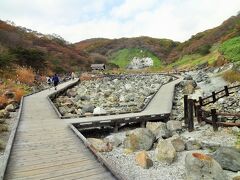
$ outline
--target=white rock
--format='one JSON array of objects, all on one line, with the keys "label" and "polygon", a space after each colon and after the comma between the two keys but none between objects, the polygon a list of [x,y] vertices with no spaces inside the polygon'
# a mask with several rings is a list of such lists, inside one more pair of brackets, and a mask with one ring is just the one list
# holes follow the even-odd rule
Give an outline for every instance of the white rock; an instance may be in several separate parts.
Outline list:
[{"label": "white rock", "polygon": [[96,115],[100,115],[101,114],[102,115],[107,113],[106,110],[100,107],[96,107],[93,111],[93,114]]}]

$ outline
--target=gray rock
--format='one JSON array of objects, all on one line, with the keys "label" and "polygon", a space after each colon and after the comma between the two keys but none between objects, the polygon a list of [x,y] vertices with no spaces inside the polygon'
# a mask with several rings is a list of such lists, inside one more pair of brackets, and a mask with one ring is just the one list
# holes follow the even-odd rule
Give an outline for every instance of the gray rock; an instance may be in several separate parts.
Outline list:
[{"label": "gray rock", "polygon": [[85,112],[93,113],[93,112],[95,108],[94,106],[90,104],[85,104],[87,105],[83,105],[82,110]]},{"label": "gray rock", "polygon": [[80,95],[80,100],[85,101],[90,100],[90,97],[85,95],[81,96]]},{"label": "gray rock", "polygon": [[181,138],[179,135],[176,135],[172,136],[172,137],[168,139],[172,144],[176,151],[179,152],[184,151],[185,147],[185,143]]},{"label": "gray rock", "polygon": [[171,120],[167,122],[167,129],[171,131],[171,132],[179,130],[183,129],[182,128],[182,122],[180,121]]},{"label": "gray rock", "polygon": [[112,151],[113,147],[110,143],[106,142],[101,139],[93,138],[87,138],[87,139],[93,146],[98,152],[108,152]]},{"label": "gray rock", "polygon": [[211,157],[204,154],[198,153],[188,153],[185,158],[185,165],[186,179],[189,180],[200,180],[198,179],[205,180],[226,180],[228,179],[226,175],[221,167],[218,163],[217,161],[216,161],[212,158]]},{"label": "gray rock", "polygon": [[15,105],[10,104],[6,106],[5,109],[6,111],[11,112],[15,112],[16,110],[14,106]]},{"label": "gray rock", "polygon": [[236,127],[238,126],[233,126],[235,127],[232,127],[232,131],[235,135],[236,134],[240,132],[240,128]]},{"label": "gray rock", "polygon": [[124,144],[124,148],[130,149],[134,151],[139,150],[149,150],[152,146],[155,139],[155,137],[153,133],[148,129],[144,128],[138,128],[136,129],[131,131],[127,133],[123,143]]},{"label": "gray rock", "polygon": [[66,115],[68,113],[69,109],[68,107],[64,106],[58,108],[59,111],[62,115]]},{"label": "gray rock", "polygon": [[224,169],[236,172],[239,171],[240,171],[240,152],[234,148],[226,147],[220,147],[213,155],[213,157],[221,166]]},{"label": "gray rock", "polygon": [[189,150],[187,151],[192,150],[197,150],[202,148],[202,147],[201,143],[196,140],[192,139],[188,140],[187,141],[185,144],[186,146],[186,150]]},{"label": "gray rock", "polygon": [[136,162],[136,164],[140,166],[145,169],[148,169],[153,166],[153,162],[152,161],[148,155],[146,151],[140,151],[142,152],[137,153],[135,158]]},{"label": "gray rock", "polygon": [[96,115],[102,115],[107,114],[106,110],[100,107],[96,107],[93,111],[93,114]]},{"label": "gray rock", "polygon": [[106,142],[110,142],[109,143],[116,147],[120,146],[122,143],[122,142],[117,136],[113,135],[110,135],[104,138],[105,143]]},{"label": "gray rock", "polygon": [[162,122],[147,122],[146,127],[148,129],[155,135],[156,139],[162,138],[166,138],[170,137],[170,132],[167,128],[167,127],[166,123]]},{"label": "gray rock", "polygon": [[68,97],[75,97],[77,94],[77,92],[72,89],[68,89],[66,93]]},{"label": "gray rock", "polygon": [[159,139],[157,146],[155,150],[155,156],[158,161],[167,162],[165,163],[171,164],[175,159],[177,154],[175,149],[171,142],[172,141],[167,140]]},{"label": "gray rock", "polygon": [[3,109],[4,110],[0,110],[0,118],[9,118],[10,116],[10,114],[7,110]]},{"label": "gray rock", "polygon": [[190,75],[185,75],[184,78],[184,80],[193,80],[192,76]]}]

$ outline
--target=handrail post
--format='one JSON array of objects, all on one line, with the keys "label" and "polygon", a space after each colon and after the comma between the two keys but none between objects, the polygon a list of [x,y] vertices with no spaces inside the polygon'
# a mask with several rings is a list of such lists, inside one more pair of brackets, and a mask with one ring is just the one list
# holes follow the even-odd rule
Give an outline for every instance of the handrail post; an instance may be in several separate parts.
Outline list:
[{"label": "handrail post", "polygon": [[216,109],[211,109],[212,122],[213,130],[216,131],[218,130],[218,124],[217,123],[218,119],[216,111]]},{"label": "handrail post", "polygon": [[203,102],[202,97],[199,97],[199,102],[200,106],[203,106]]},{"label": "handrail post", "polygon": [[215,92],[212,92],[212,95],[213,103],[217,102],[216,101],[216,96]]},{"label": "handrail post", "polygon": [[197,107],[196,103],[196,99],[193,100],[194,112],[194,116],[197,117],[197,111],[196,107]]},{"label": "handrail post", "polygon": [[188,125],[188,95],[184,95],[184,123],[187,128]]},{"label": "handrail post", "polygon": [[229,93],[228,86],[224,86],[224,88],[226,96],[229,96]]},{"label": "handrail post", "polygon": [[200,124],[202,121],[202,113],[200,107],[200,105],[197,105],[196,108],[196,114],[198,115],[196,115],[198,123]]},{"label": "handrail post", "polygon": [[119,129],[118,124],[119,123],[114,123],[114,133],[117,133]]},{"label": "handrail post", "polygon": [[193,101],[194,100],[190,99],[188,101],[188,131],[191,132],[194,130],[193,114]]}]

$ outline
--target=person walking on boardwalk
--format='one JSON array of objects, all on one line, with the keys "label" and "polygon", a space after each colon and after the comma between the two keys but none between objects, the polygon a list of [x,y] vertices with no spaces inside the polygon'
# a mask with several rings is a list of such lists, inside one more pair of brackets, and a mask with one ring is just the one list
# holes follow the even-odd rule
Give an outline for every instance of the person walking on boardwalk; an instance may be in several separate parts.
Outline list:
[{"label": "person walking on boardwalk", "polygon": [[52,81],[55,88],[55,90],[57,90],[57,86],[59,82],[59,78],[56,73],[52,78]]},{"label": "person walking on boardwalk", "polygon": [[74,72],[72,72],[71,75],[71,79],[74,80],[76,76]]}]

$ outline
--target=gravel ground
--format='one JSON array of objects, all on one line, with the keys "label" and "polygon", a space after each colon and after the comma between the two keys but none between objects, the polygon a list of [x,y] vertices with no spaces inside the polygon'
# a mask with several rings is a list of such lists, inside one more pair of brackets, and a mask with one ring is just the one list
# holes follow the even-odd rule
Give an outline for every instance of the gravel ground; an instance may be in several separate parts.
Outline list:
[{"label": "gravel ground", "polygon": [[[188,152],[199,152],[207,154],[211,153],[210,149],[199,150],[178,152],[176,160],[170,165],[156,161],[154,154],[154,149],[147,151],[148,154],[153,161],[153,166],[149,169],[144,169],[136,165],[135,161],[135,157],[138,152],[128,153],[124,151],[123,145],[119,147],[115,147],[111,152],[107,152],[101,153],[106,159],[109,162],[121,173],[125,175],[127,179],[132,180],[149,180],[147,179],[156,180],[180,180],[184,179],[185,175],[185,166],[184,168],[185,161],[185,157]],[[217,132],[213,132],[211,125],[205,125],[203,126],[196,126],[195,131],[191,132],[186,131],[181,134],[181,136],[187,139],[195,139],[208,144],[219,146],[219,145],[223,146],[233,146],[236,141],[236,137],[231,132],[231,128],[225,128],[221,129]],[[125,136],[126,130],[118,133],[111,133],[123,142]],[[229,180],[239,174],[229,171],[225,171],[229,177]]]},{"label": "gravel ground", "polygon": [[206,144],[210,145],[223,146],[232,147],[234,146],[237,139],[238,138],[234,135],[233,134],[231,128],[221,128],[221,126],[217,132],[214,132],[212,126],[207,124],[201,127],[199,125],[195,125],[195,130],[192,132],[185,131],[185,132],[181,134],[182,137],[186,139],[195,139]]},{"label": "gravel ground", "polygon": [[[6,145],[7,143],[12,129],[16,121],[17,115],[18,115],[18,111],[16,112],[11,112],[10,114],[10,118],[8,119],[6,119],[5,124],[9,125],[8,126],[8,129],[10,129],[6,132],[1,132],[0,135],[0,141],[1,139],[6,147]],[[5,148],[1,150],[0,151],[0,162],[2,158],[5,150]]]},{"label": "gravel ground", "polygon": [[138,152],[134,152],[130,154],[125,153],[123,148],[121,147],[117,147],[119,148],[114,148],[113,151],[106,153],[102,153],[103,156],[110,162],[114,165],[116,169],[126,176],[127,179],[132,180],[149,180],[147,179],[156,180],[180,180],[184,179],[185,175],[185,168],[184,166],[185,162],[185,157],[188,152],[199,152],[208,153],[208,151],[199,150],[195,151],[187,151],[179,152],[175,161],[170,165],[156,161],[155,158],[154,154],[154,150],[148,151],[147,152],[149,156],[153,161],[153,166],[149,169],[144,169],[139,166],[136,165],[135,161],[135,157],[137,153]]}]

